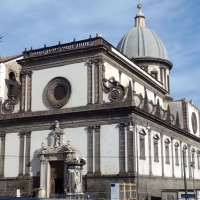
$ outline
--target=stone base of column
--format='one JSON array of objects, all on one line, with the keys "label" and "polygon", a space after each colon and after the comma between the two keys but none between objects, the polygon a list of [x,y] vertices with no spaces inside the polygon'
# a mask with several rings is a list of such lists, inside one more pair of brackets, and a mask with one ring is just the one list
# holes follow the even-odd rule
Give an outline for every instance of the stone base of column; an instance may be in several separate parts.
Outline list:
[{"label": "stone base of column", "polygon": [[0,179],[4,179],[4,175],[0,175]]},{"label": "stone base of column", "polygon": [[24,178],[30,178],[30,174],[26,174],[25,173]]},{"label": "stone base of column", "polygon": [[95,171],[94,176],[101,176],[101,172],[96,172]]},{"label": "stone base of column", "polygon": [[127,172],[123,171],[125,172],[119,172],[119,176],[127,176]]},{"label": "stone base of column", "polygon": [[20,179],[24,177],[24,175],[23,174],[19,174],[18,177],[19,179],[20,177]]},{"label": "stone base of column", "polygon": [[132,171],[128,171],[127,174],[127,176],[136,176],[136,172]]},{"label": "stone base of column", "polygon": [[86,176],[90,177],[94,176],[94,173],[90,172],[88,172]]}]

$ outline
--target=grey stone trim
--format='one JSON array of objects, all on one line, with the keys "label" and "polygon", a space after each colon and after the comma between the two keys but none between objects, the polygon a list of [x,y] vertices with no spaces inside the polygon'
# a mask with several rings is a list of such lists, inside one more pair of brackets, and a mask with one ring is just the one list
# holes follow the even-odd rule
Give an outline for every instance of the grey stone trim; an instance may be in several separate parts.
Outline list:
[{"label": "grey stone trim", "polygon": [[184,100],[182,100],[182,104],[183,118],[183,129],[188,132],[190,133],[190,131],[188,127],[188,103]]},{"label": "grey stone trim", "polygon": [[173,153],[174,147],[173,143],[174,139],[175,138],[171,137],[171,151],[172,165],[172,177],[175,177],[174,168],[174,157]]},{"label": "grey stone trim", "polygon": [[192,175],[191,164],[191,145],[190,144],[186,145],[188,146],[188,160],[189,174],[189,178],[192,179]]},{"label": "grey stone trim", "polygon": [[94,71],[94,78],[95,82],[94,80],[95,95],[95,102],[93,103],[99,104],[99,85],[100,87],[99,82],[100,81],[99,78],[100,80],[99,73],[100,69],[99,71],[99,65],[97,64],[95,64]]},{"label": "grey stone trim", "polygon": [[149,150],[149,176],[152,176],[153,175],[152,170],[152,155],[151,151],[152,153],[151,148],[151,130],[148,130],[148,136]]},{"label": "grey stone trim", "polygon": [[24,161],[24,140],[25,132],[20,132],[19,134],[20,138],[19,151],[19,173],[18,177],[22,177],[23,175]]},{"label": "grey stone trim", "polygon": [[25,160],[25,176],[28,176],[29,178],[30,174],[30,156],[31,142],[31,131],[28,131],[24,134],[26,134],[26,146],[25,157],[26,155]]},{"label": "grey stone trim", "polygon": [[32,75],[33,71],[29,71],[27,78],[28,79],[27,84],[27,111],[31,112],[29,111],[31,111],[31,107],[32,93]]},{"label": "grey stone trim", "polygon": [[125,130],[126,124],[124,123],[120,123],[119,126],[119,173],[120,175],[124,175],[126,173],[125,152]]},{"label": "grey stone trim", "polygon": [[0,178],[4,178],[4,170],[5,156],[5,140],[6,134],[5,133],[1,133],[0,136],[1,140],[1,144],[0,159]]},{"label": "grey stone trim", "polygon": [[87,146],[88,150],[87,148],[88,154],[87,152],[88,157],[87,159],[88,173],[86,174],[91,175],[93,174],[93,131],[94,127],[92,126],[88,126],[87,129],[87,144],[88,148]]},{"label": "grey stone trim", "polygon": [[88,87],[87,85],[88,89],[87,87],[88,91],[87,89],[88,104],[92,104],[92,93],[93,95],[92,89],[93,91],[92,84],[92,63],[89,59],[86,63],[87,63],[87,69],[88,83],[87,82]]},{"label": "grey stone trim", "polygon": [[101,129],[100,125],[96,125],[94,128],[95,132],[94,130],[95,138],[95,174],[99,174],[97,175],[101,174],[100,163],[101,165],[101,158],[100,151],[101,153],[100,148],[100,127]]},{"label": "grey stone trim", "polygon": [[164,69],[164,86],[165,90],[167,90],[166,77],[166,69]]},{"label": "grey stone trim", "polygon": [[161,161],[162,173],[162,177],[165,177],[164,170],[164,160],[163,147],[163,133],[160,133],[161,143]]},{"label": "grey stone trim", "polygon": [[129,128],[127,125],[127,163],[128,167],[127,165],[128,176],[134,175],[134,164],[135,160],[133,159],[135,158],[134,153],[135,149],[134,151],[135,147],[134,149],[135,144],[134,146],[135,143],[133,131],[129,130]]},{"label": "grey stone trim", "polygon": [[26,73],[22,71],[21,72],[21,92],[20,107],[20,111],[23,112],[25,111],[25,102],[26,88]]}]

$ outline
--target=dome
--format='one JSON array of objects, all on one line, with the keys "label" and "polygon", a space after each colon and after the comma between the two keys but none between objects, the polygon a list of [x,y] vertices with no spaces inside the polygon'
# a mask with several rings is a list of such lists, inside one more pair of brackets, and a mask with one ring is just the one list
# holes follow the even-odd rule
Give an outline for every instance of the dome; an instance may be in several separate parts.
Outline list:
[{"label": "dome", "polygon": [[142,58],[146,57],[155,58],[159,58],[163,59],[168,60],[168,54],[166,49],[162,41],[155,32],[145,26],[145,18],[144,14],[140,11],[141,6],[141,4],[135,18],[135,27],[133,28],[124,35],[118,44],[117,47],[118,50],[125,55],[130,59],[135,58]]},{"label": "dome", "polygon": [[168,60],[168,54],[166,49],[162,41],[155,32],[148,28],[140,26],[133,28],[124,35],[117,46],[117,49],[122,53],[126,55],[129,59],[140,57],[147,57],[160,58]]}]

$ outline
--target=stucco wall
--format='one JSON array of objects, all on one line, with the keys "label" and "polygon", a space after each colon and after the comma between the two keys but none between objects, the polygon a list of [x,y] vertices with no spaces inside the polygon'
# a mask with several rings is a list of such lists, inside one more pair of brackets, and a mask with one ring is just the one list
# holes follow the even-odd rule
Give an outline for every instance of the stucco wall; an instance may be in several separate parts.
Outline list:
[{"label": "stucco wall", "polygon": [[67,79],[70,82],[71,86],[71,94],[69,99],[67,103],[63,108],[75,107],[79,106],[83,106],[87,104],[87,66],[83,63],[75,63],[77,64],[73,64],[52,68],[45,69],[41,70],[38,70],[33,73],[32,80],[32,111],[47,110],[52,109],[46,103],[44,99],[44,89],[50,80],[56,77],[63,77]]},{"label": "stucco wall", "polygon": [[9,133],[11,134],[6,134],[5,149],[5,158],[4,173],[6,178],[11,177],[17,177],[19,173],[19,137],[18,133]]},{"label": "stucco wall", "polygon": [[101,170],[102,174],[118,174],[119,172],[119,134],[117,124],[114,124],[110,125],[105,125],[101,127],[101,136],[100,140],[101,156]]}]

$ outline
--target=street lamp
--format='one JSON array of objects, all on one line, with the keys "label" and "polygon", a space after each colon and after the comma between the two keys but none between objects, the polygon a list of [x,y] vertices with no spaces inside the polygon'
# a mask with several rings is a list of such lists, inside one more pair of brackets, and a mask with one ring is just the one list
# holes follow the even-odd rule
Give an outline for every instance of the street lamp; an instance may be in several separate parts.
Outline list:
[{"label": "street lamp", "polygon": [[195,198],[196,200],[196,193],[195,189],[194,176],[194,172],[195,162],[191,162],[191,166],[193,169],[193,185]]}]

